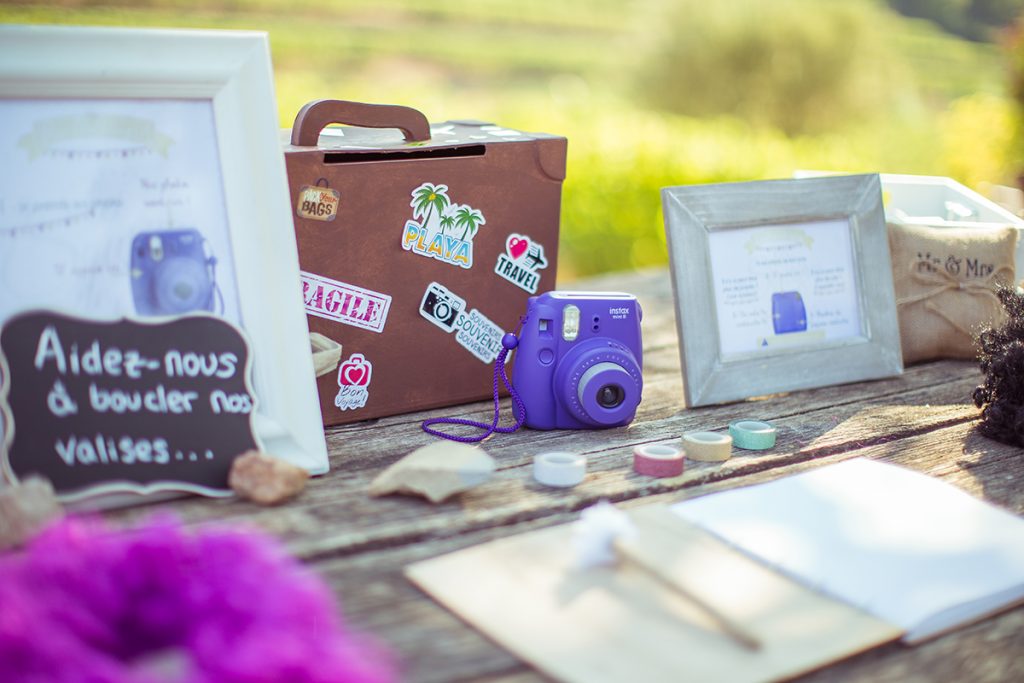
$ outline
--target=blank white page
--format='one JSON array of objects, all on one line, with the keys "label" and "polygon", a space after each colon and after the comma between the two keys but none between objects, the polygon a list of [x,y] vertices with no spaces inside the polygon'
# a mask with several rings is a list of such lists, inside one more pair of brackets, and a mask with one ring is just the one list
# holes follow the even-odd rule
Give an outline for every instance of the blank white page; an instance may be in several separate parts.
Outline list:
[{"label": "blank white page", "polygon": [[915,642],[973,620],[1024,599],[1024,519],[975,498],[950,484],[897,466],[859,458],[766,483],[688,500],[671,507],[676,513],[801,582],[866,611],[905,630],[904,641]]}]

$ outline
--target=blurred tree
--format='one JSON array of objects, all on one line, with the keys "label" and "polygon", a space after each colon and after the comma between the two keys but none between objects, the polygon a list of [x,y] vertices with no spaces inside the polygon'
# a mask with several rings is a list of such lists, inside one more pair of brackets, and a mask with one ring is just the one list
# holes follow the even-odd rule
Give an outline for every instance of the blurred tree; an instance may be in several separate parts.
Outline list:
[{"label": "blurred tree", "polygon": [[886,47],[872,28],[878,12],[868,3],[815,2],[811,0],[736,0],[714,3],[684,0],[664,24],[665,38],[655,50],[639,82],[645,97],[658,107],[677,113],[695,116],[733,114],[748,121],[777,127],[790,134],[828,130],[859,119],[877,107],[887,93]]},{"label": "blurred tree", "polygon": [[889,4],[897,11],[907,16],[929,19],[951,33],[976,41],[987,41],[993,39],[993,29],[1007,26],[1024,11],[1024,0],[889,0]]}]

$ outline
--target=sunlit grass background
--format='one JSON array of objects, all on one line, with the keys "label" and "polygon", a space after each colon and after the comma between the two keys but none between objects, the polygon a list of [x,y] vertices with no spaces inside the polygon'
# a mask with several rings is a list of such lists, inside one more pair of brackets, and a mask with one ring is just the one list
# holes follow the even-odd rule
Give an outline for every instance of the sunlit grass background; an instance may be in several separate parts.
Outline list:
[{"label": "sunlit grass background", "polygon": [[280,3],[272,0],[70,0],[43,4],[0,3],[0,22],[251,29],[269,32],[281,125],[290,125],[298,108],[311,99],[336,98],[414,106],[434,121],[463,118],[485,119],[513,128],[563,134],[570,140],[562,219],[561,278],[664,263],[667,259],[658,190],[668,185],[791,176],[796,169],[948,175],[978,189],[988,183],[1016,185],[1024,169],[1019,104],[1024,57],[1019,15],[1024,0],[635,0],[294,0]]}]

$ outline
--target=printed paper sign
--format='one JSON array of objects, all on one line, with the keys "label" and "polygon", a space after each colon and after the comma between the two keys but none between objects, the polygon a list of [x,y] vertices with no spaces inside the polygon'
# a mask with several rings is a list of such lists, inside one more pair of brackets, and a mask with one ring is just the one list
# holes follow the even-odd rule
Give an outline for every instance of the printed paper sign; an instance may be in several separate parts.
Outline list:
[{"label": "printed paper sign", "polygon": [[542,245],[526,236],[515,233],[511,233],[506,240],[506,251],[498,256],[494,272],[506,280],[532,294],[537,292],[540,279],[539,271],[548,265],[544,253],[544,249]]},{"label": "printed paper sign", "polygon": [[420,315],[446,332],[456,332],[456,341],[484,363],[494,362],[501,350],[501,340],[504,334],[502,329],[475,308],[466,313],[466,301],[437,282],[433,282],[428,285],[420,305]]},{"label": "printed paper sign", "polygon": [[229,467],[236,456],[257,446],[249,422],[257,402],[249,383],[250,351],[242,333],[229,323],[209,315],[191,315],[154,325],[133,321],[96,322],[49,312],[30,312],[11,317],[0,332],[0,373],[5,377],[0,404],[12,428],[5,430],[3,465],[6,473],[19,479],[37,472],[50,479],[59,495],[72,498],[106,490],[226,490]]},{"label": "printed paper sign", "polygon": [[328,222],[332,221],[336,218],[340,197],[339,192],[326,186],[326,181],[321,180],[325,185],[302,186],[296,201],[296,213],[299,217]]},{"label": "printed paper sign", "polygon": [[335,406],[341,410],[352,410],[365,407],[368,399],[368,390],[372,375],[372,363],[365,358],[363,354],[352,354],[349,359],[340,365],[338,371],[338,379],[339,391],[335,399]]},{"label": "printed paper sign", "polygon": [[402,248],[413,253],[467,269],[473,266],[473,239],[479,228],[487,222],[482,212],[468,205],[453,203],[449,196],[449,189],[446,185],[427,182],[412,190],[410,206],[413,210],[412,220],[406,222],[402,235]]},{"label": "printed paper sign", "polygon": [[849,223],[845,220],[828,220],[791,225],[765,226],[714,231],[709,238],[711,266],[719,331],[720,350],[723,355],[805,345],[858,336],[862,332]]},{"label": "printed paper sign", "polygon": [[379,333],[383,331],[392,300],[391,296],[379,293],[310,273],[300,272],[303,290],[303,299],[308,314]]}]

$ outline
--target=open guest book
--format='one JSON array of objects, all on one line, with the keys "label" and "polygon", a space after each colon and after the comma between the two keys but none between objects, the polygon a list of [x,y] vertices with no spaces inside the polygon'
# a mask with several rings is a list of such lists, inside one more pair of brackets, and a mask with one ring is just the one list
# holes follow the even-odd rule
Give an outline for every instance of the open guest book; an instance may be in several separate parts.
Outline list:
[{"label": "open guest book", "polygon": [[[764,681],[788,678],[896,639],[914,642],[1010,606],[1024,598],[1024,520],[979,501],[949,485],[897,467],[855,459],[764,484],[710,495],[668,507],[648,505],[628,511],[637,531],[628,541],[630,559],[610,567],[580,569],[573,543],[574,525],[563,525],[495,541],[408,566],[408,577],[445,606],[535,667],[558,680],[591,683],[619,681]],[[760,649],[743,647],[683,593],[694,595],[761,641]],[[657,567],[661,575],[669,574],[681,591],[666,586],[637,564]]]},{"label": "open guest book", "polygon": [[911,645],[1024,601],[1024,519],[975,498],[950,484],[894,465],[858,458],[763,484],[693,499],[672,506],[675,513],[798,581],[900,627],[903,640]]}]

